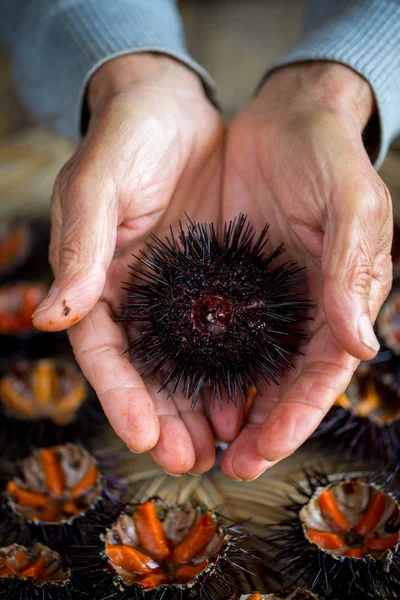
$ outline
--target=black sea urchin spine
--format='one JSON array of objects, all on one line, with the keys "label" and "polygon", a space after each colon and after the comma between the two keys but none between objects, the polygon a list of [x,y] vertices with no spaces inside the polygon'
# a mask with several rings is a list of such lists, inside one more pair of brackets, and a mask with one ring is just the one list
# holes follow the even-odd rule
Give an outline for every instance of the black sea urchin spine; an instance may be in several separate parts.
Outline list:
[{"label": "black sea urchin spine", "polygon": [[87,600],[89,597],[78,582],[73,579],[64,584],[41,584],[36,582],[32,579],[10,578],[6,579],[0,579],[0,596],[2,600]]},{"label": "black sea urchin spine", "polygon": [[224,391],[233,403],[239,393],[245,400],[246,392],[250,387],[278,383],[285,370],[292,366],[291,355],[298,353],[298,339],[305,339],[305,333],[297,325],[306,318],[310,304],[305,297],[305,270],[292,261],[276,264],[277,260],[285,250],[282,244],[269,253],[266,252],[268,224],[257,237],[246,216],[241,215],[220,230],[218,225],[195,223],[189,220],[185,231],[181,223],[177,238],[172,231],[164,241],[153,235],[142,253],[130,267],[132,278],[125,286],[126,294],[121,320],[127,324],[136,323],[140,324],[130,346],[132,360],[137,362],[143,378],[161,377],[161,389],[166,389],[172,394],[180,390],[195,403],[203,387],[209,385],[220,402]]}]

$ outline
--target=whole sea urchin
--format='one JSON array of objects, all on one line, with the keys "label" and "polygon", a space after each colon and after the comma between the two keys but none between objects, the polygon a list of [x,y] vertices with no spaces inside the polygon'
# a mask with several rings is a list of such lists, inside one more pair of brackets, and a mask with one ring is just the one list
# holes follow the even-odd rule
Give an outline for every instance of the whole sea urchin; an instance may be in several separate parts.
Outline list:
[{"label": "whole sea urchin", "polygon": [[127,324],[138,321],[141,325],[130,344],[131,359],[138,363],[143,378],[161,376],[161,389],[167,389],[172,394],[182,389],[184,396],[191,397],[193,406],[204,385],[209,385],[220,402],[224,389],[230,401],[236,402],[237,392],[244,398],[250,387],[278,382],[286,369],[292,366],[290,356],[297,351],[295,342],[306,337],[297,324],[305,319],[310,304],[305,297],[305,270],[292,261],[276,264],[276,260],[285,251],[282,244],[267,254],[266,249],[268,224],[258,237],[246,216],[241,214],[237,219],[225,224],[221,232],[219,225],[188,222],[185,231],[181,223],[177,238],[173,233],[163,241],[154,235],[140,256],[135,257],[137,262],[130,266],[132,281],[125,285],[126,294],[121,321]]}]

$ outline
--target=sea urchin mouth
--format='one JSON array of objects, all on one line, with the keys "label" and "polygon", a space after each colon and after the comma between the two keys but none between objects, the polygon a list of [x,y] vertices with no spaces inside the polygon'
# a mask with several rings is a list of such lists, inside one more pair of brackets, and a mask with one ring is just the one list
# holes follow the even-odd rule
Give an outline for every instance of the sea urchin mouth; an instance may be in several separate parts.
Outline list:
[{"label": "sea urchin mouth", "polygon": [[310,305],[305,296],[306,279],[305,270],[290,260],[283,263],[276,262],[284,251],[283,244],[268,253],[266,249],[268,224],[257,237],[252,226],[244,215],[240,215],[237,219],[224,225],[222,232],[215,224],[200,224],[188,221],[185,231],[180,223],[178,238],[172,233],[164,241],[153,235],[145,250],[131,267],[132,280],[125,285],[126,300],[122,307],[121,321],[127,325],[138,324],[130,345],[132,361],[137,362],[143,378],[161,377],[161,389],[167,389],[172,394],[180,390],[195,403],[203,386],[209,386],[220,401],[224,390],[231,401],[235,402],[238,392],[244,399],[250,387],[278,383],[287,368],[292,367],[291,356],[298,351],[299,340],[307,337],[298,324],[305,320]]},{"label": "sea urchin mouth", "polygon": [[206,293],[193,301],[193,305],[191,313],[191,317],[193,321],[193,327],[198,331],[211,335],[219,335],[226,332],[231,324],[233,316],[234,305],[228,298],[219,297],[210,293]]}]

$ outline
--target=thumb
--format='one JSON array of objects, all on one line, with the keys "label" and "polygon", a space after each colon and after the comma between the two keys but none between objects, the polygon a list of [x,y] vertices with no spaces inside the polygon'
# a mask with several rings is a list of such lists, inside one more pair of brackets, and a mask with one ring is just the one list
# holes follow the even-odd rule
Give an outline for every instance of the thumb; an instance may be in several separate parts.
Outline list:
[{"label": "thumb", "polygon": [[391,211],[390,198],[381,185],[379,191],[355,180],[348,182],[344,181],[337,199],[333,198],[328,210],[328,224],[325,233],[322,261],[323,291],[323,306],[328,324],[333,335],[345,350],[353,356],[362,360],[368,360],[374,357],[379,349],[379,344],[373,329],[373,321],[388,292],[391,269],[390,253],[391,243]]},{"label": "thumb", "polygon": [[79,321],[91,310],[102,294],[106,280],[106,275],[115,251],[118,211],[114,186],[101,179],[81,176],[70,178],[66,184],[61,184],[61,174],[54,190],[52,204],[52,232],[50,248],[50,259],[55,275],[55,279],[48,295],[38,307],[32,316],[33,324],[39,329],[47,331],[58,331],[69,327]]}]

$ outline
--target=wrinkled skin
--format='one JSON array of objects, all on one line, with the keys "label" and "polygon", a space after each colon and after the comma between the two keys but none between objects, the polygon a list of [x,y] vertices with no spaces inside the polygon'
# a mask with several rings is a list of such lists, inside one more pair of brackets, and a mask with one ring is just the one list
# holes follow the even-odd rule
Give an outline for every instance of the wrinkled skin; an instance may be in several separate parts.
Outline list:
[{"label": "wrinkled skin", "polygon": [[[85,374],[97,392],[111,424],[125,443],[135,452],[150,451],[155,461],[171,474],[206,472],[215,461],[214,438],[231,442],[222,464],[226,474],[235,479],[252,479],[299,446],[310,435],[339,394],[344,391],[358,360],[374,357],[377,347],[371,324],[388,291],[391,278],[390,252],[392,219],[389,194],[372,167],[361,141],[361,132],[374,108],[370,87],[357,75],[341,65],[301,65],[280,70],[267,81],[258,97],[236,117],[226,135],[221,119],[206,97],[197,76],[170,58],[144,54],[111,60],[92,77],[88,98],[92,114],[88,133],[56,182],[53,199],[53,226],[50,256],[56,279],[49,296],[34,316],[34,325],[47,331],[68,328],[75,354]],[[302,355],[279,388],[272,387],[256,400],[246,419],[242,406],[225,405],[223,412],[209,402],[198,402],[193,412],[186,398],[167,399],[151,381],[144,383],[123,353],[128,343],[122,326],[114,321],[122,295],[119,283],[127,277],[126,266],[151,231],[164,237],[170,225],[183,218],[185,210],[196,221],[227,220],[242,210],[259,229],[267,221],[271,223],[271,244],[284,241],[290,255],[308,268],[309,295],[317,306]],[[329,94],[329,82],[344,93]]]}]

